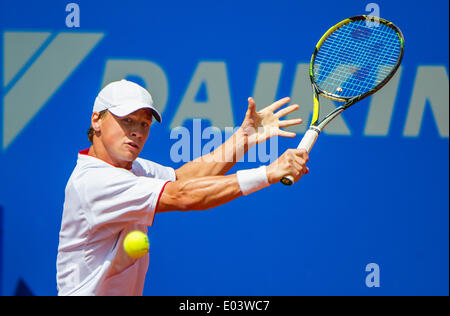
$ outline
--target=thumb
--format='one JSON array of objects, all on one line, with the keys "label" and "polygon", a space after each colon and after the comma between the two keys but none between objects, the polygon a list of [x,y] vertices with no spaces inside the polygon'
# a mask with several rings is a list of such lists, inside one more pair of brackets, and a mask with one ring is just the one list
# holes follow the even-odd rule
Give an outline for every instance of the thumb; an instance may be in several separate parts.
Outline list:
[{"label": "thumb", "polygon": [[256,112],[256,105],[253,98],[251,97],[249,97],[248,100],[248,111],[251,112]]}]

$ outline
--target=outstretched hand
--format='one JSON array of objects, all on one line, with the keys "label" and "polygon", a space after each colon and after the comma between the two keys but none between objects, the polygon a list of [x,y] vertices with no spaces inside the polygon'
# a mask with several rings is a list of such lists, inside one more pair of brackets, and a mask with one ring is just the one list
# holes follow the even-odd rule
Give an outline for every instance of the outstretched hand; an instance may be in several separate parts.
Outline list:
[{"label": "outstretched hand", "polygon": [[276,113],[273,113],[291,100],[288,97],[278,100],[265,108],[257,112],[256,109],[256,105],[254,99],[250,97],[248,100],[248,109],[243,123],[241,127],[244,132],[249,138],[249,142],[256,144],[260,144],[274,136],[289,137],[296,137],[295,133],[282,130],[280,128],[292,126],[301,124],[303,121],[301,118],[288,120],[279,120],[283,117],[292,112],[296,111],[300,107],[297,104],[291,105],[282,109]]}]

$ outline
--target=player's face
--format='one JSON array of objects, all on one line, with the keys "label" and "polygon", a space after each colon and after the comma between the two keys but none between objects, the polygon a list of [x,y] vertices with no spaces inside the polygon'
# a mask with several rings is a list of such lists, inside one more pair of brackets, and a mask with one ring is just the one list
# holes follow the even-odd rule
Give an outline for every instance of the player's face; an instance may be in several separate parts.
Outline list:
[{"label": "player's face", "polygon": [[101,140],[108,157],[105,157],[113,164],[119,167],[130,168],[132,163],[138,156],[146,142],[149,135],[149,131],[152,120],[152,112],[148,109],[141,109],[124,117],[118,117],[110,113],[101,121]]}]

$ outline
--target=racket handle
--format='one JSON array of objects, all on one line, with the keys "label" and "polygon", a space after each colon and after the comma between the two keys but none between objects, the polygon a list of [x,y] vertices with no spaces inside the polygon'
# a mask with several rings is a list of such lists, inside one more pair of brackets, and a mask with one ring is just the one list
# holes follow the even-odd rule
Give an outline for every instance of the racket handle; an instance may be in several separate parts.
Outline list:
[{"label": "racket handle", "polygon": [[[308,153],[310,152],[318,137],[319,133],[314,129],[308,129],[297,148],[298,149],[305,149]],[[294,178],[290,175],[286,175],[288,176],[283,177],[280,181],[282,184],[290,186],[294,183]]]},{"label": "racket handle", "polygon": [[300,149],[305,149],[309,154],[311,150],[317,139],[319,134],[317,130],[313,129],[309,129],[304,135],[300,143],[297,148]]}]

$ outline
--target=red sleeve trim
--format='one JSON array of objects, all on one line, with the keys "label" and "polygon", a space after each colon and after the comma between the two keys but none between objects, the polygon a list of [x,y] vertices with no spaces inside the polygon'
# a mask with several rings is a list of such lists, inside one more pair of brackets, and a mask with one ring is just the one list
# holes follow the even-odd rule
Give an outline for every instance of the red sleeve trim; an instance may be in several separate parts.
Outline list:
[{"label": "red sleeve trim", "polygon": [[154,218],[156,214],[160,199],[164,190],[166,185],[170,182],[172,181],[167,181],[163,186],[158,197],[157,202],[155,208],[155,213],[153,217],[152,222],[150,226],[154,225],[153,224]]}]

